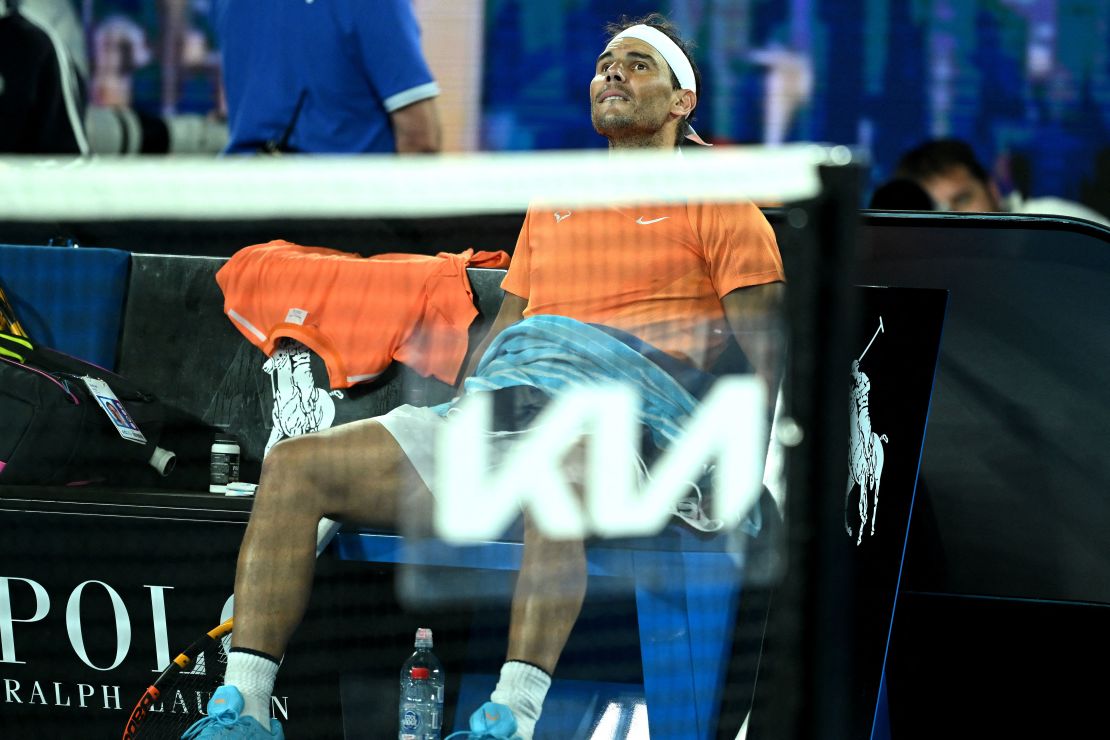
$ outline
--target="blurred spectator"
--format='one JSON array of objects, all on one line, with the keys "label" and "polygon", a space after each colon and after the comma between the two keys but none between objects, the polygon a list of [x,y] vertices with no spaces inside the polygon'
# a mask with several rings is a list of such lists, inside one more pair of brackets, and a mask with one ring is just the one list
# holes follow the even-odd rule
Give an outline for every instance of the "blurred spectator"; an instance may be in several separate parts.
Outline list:
[{"label": "blurred spectator", "polygon": [[17,0],[0,0],[0,153],[85,155],[89,153],[84,127],[85,101],[78,72],[64,43],[56,31],[33,15],[25,16],[19,10]]},{"label": "blurred spectator", "polygon": [[998,186],[975,156],[973,150],[966,142],[956,139],[936,139],[928,141],[905,153],[901,158],[896,169],[895,177],[914,180],[926,191],[934,203],[936,210],[964,212],[1004,212],[1066,216],[1084,219],[1110,227],[1109,218],[1081,204],[1054,197],[1026,199],[1017,191],[1004,198],[1000,193]]},{"label": "blurred spectator", "polygon": [[815,79],[810,55],[777,46],[753,51],[749,57],[752,61],[768,68],[764,84],[763,119],[763,143],[770,145],[783,144],[787,139],[788,133],[798,111],[812,100]]},{"label": "blurred spectator", "polygon": [[935,204],[927,191],[914,180],[906,178],[895,178],[881,185],[874,191],[868,207],[872,209],[889,210],[919,210],[930,211],[935,209]]},{"label": "blurred spectator", "polygon": [[215,13],[221,48],[231,136],[228,152],[291,151],[315,153],[432,152],[440,150],[441,134],[435,99],[439,91],[421,51],[419,27],[410,0],[315,2],[308,0],[216,0]]},{"label": "blurred spectator", "polygon": [[19,14],[43,30],[65,53],[72,70],[79,110],[84,111],[83,122],[87,152],[96,155],[170,154],[195,153],[217,154],[226,146],[228,136],[226,123],[210,115],[184,114],[161,116],[149,115],[131,107],[131,76],[136,69],[154,61],[143,31],[133,20],[114,14],[98,25],[91,38],[97,51],[95,73],[90,80],[90,58],[81,21],[69,0],[18,0]]},{"label": "blurred spectator", "polygon": [[136,71],[153,62],[154,56],[142,27],[131,18],[115,13],[97,23],[91,35],[96,63],[92,83],[92,99],[96,104],[109,108],[125,108],[132,106],[133,94],[133,79]]}]

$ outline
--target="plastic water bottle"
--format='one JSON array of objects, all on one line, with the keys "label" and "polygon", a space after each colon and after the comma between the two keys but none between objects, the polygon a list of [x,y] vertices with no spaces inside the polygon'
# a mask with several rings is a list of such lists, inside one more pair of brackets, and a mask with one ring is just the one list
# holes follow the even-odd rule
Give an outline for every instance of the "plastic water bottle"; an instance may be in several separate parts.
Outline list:
[{"label": "plastic water bottle", "polygon": [[419,628],[416,633],[414,652],[402,666],[400,678],[399,729],[398,740],[440,740],[441,734],[444,682],[442,666],[431,650],[433,644],[432,631],[427,628]]}]

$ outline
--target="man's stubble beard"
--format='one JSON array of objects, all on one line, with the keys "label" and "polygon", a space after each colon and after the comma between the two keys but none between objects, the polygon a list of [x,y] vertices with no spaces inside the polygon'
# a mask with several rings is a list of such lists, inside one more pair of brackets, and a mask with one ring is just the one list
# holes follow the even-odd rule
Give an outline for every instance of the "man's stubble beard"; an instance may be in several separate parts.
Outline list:
[{"label": "man's stubble beard", "polygon": [[657,121],[652,121],[648,113],[641,111],[626,113],[603,112],[595,108],[592,112],[592,122],[596,132],[610,139],[618,139],[637,134],[637,138],[653,136],[661,130],[666,121],[665,115]]}]

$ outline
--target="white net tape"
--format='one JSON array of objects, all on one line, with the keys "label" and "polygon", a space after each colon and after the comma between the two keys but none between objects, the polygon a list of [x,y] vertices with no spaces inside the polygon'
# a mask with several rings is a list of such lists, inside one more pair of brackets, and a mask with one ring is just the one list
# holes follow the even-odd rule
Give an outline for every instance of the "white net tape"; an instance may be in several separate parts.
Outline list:
[{"label": "white net tape", "polygon": [[611,156],[605,151],[454,155],[430,157],[264,157],[205,159],[182,158],[98,159],[66,163],[16,158],[0,159],[0,219],[28,221],[43,220],[191,219],[298,217],[325,218],[476,214],[523,210],[530,202],[543,201],[580,206],[603,203],[748,200],[781,203],[815,196],[819,190],[817,164],[847,164],[853,156],[846,147],[792,145],[772,148],[746,147],[687,152],[680,159],[669,153],[636,153]]}]

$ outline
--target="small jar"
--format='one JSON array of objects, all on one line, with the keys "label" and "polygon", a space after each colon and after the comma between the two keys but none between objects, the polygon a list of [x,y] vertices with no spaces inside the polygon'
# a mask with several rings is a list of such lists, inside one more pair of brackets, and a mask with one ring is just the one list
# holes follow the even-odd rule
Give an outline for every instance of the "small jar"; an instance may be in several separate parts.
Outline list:
[{"label": "small jar", "polygon": [[240,455],[240,446],[233,437],[219,435],[211,447],[210,468],[210,480],[209,491],[213,493],[227,493],[227,484],[239,481]]}]

